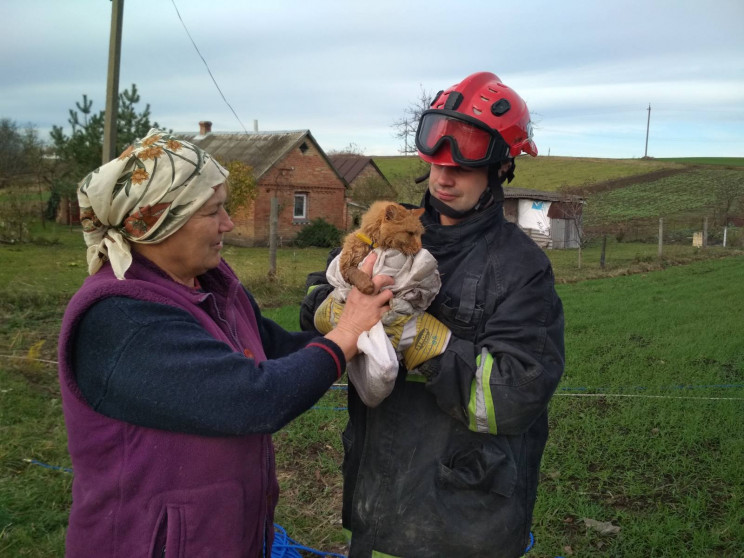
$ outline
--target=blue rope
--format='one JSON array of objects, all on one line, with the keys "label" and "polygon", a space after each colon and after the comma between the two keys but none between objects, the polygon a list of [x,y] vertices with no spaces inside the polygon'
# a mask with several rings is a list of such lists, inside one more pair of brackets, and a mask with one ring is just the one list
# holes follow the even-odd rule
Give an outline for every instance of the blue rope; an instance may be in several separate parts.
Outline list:
[{"label": "blue rope", "polygon": [[525,554],[529,552],[534,546],[534,544],[535,540],[532,532],[529,533],[530,541],[527,547],[524,552]]},{"label": "blue rope", "polygon": [[345,558],[345,555],[321,551],[299,544],[288,536],[285,529],[279,525],[275,523],[275,538],[272,547],[272,558],[303,558],[301,554],[296,551],[300,550],[311,553],[318,556],[324,556],[341,558]]},{"label": "blue rope", "polygon": [[[285,529],[278,524],[274,524],[275,530],[275,539],[272,548],[272,556],[275,558],[303,558],[296,550],[301,550],[312,553],[319,556],[327,556],[341,558],[346,558],[346,555],[320,551],[298,544],[288,536]],[[534,547],[535,539],[531,531],[529,534],[530,541],[524,552],[526,554]]]},{"label": "blue rope", "polygon": [[[283,527],[275,523],[275,536],[272,548],[272,556],[275,558],[304,558],[298,551],[300,550],[319,556],[338,558],[347,558],[342,554],[322,551],[305,546],[290,538]],[[69,473],[73,473],[73,469],[48,464],[34,459],[23,459],[28,463],[50,469]],[[535,540],[533,533],[529,532],[530,542],[525,550],[525,554],[529,552],[534,546]]]},{"label": "blue rope", "polygon": [[[719,384],[697,385],[675,385],[657,386],[661,390],[684,390],[707,389],[734,389],[744,387],[744,384]],[[644,391],[650,388],[643,386],[617,387],[612,388],[602,387],[597,387],[593,388],[576,386],[576,387],[567,386],[559,387],[559,391],[586,391],[591,390],[595,392],[618,391]]]},{"label": "blue rope", "polygon": [[34,459],[24,459],[26,462],[46,468],[50,469],[64,472],[68,473],[72,473],[74,471],[70,468],[63,467],[52,465],[47,464]]}]

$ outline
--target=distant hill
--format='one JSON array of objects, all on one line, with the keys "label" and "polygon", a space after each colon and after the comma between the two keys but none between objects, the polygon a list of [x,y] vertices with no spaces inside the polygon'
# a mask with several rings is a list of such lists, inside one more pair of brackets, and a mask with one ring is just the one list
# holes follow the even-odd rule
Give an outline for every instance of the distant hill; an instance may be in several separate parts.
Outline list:
[{"label": "distant hill", "polygon": [[[744,217],[744,158],[607,159],[546,156],[531,157],[523,156],[518,158],[516,176],[509,186],[547,191],[556,191],[566,188],[579,192],[587,197],[585,216],[589,222],[609,224],[635,220],[656,220],[660,217],[676,217],[719,216],[724,213]],[[425,182],[412,191],[413,177],[424,174],[428,167],[417,157],[392,156],[388,157],[374,157],[375,162],[400,194],[401,201],[417,202],[425,186]]]},{"label": "distant hill", "polygon": [[[522,156],[517,159],[517,171],[515,179],[510,186],[548,191],[555,191],[565,186],[570,188],[583,187],[606,181],[648,174],[662,170],[689,170],[689,165],[704,166],[744,167],[744,158],[729,158],[617,159],[546,156],[531,157]],[[383,156],[374,158],[375,162],[391,183],[397,187],[403,181],[425,173],[427,168],[418,157],[407,156]]]}]

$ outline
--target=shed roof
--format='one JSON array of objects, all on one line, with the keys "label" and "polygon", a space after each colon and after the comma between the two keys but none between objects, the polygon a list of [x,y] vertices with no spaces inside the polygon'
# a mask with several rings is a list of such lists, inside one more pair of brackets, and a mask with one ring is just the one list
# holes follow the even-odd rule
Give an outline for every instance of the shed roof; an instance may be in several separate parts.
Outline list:
[{"label": "shed roof", "polygon": [[551,192],[524,188],[504,187],[504,195],[505,199],[529,199],[556,202],[567,202],[582,201],[581,197],[573,195],[569,195],[558,192]]}]

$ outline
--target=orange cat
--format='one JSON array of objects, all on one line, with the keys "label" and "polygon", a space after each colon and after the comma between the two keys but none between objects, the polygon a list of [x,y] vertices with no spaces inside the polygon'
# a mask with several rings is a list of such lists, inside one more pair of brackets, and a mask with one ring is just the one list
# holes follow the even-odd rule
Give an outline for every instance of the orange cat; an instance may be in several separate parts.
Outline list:
[{"label": "orange cat", "polygon": [[387,201],[374,202],[362,218],[360,228],[346,236],[339,261],[339,269],[344,280],[353,285],[366,294],[371,294],[374,288],[370,278],[357,267],[374,248],[391,249],[397,250],[407,255],[414,255],[422,248],[421,237],[425,230],[419,218],[424,212],[423,208],[407,209],[398,203]]}]

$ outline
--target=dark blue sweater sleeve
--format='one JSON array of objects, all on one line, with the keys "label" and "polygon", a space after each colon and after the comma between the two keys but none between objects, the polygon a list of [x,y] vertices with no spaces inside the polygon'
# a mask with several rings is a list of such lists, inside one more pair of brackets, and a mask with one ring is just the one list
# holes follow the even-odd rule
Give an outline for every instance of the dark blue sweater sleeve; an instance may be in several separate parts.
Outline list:
[{"label": "dark blue sweater sleeve", "polygon": [[263,317],[257,304],[249,291],[245,291],[249,299],[258,323],[263,348],[268,359],[272,359],[282,357],[294,352],[304,347],[319,335],[317,331],[309,332],[289,332],[271,320]]},{"label": "dark blue sweater sleeve", "polygon": [[168,306],[119,297],[114,297],[98,302],[86,312],[78,326],[75,337],[73,361],[77,382],[84,397],[95,410],[107,416],[142,426],[186,433],[217,436],[275,432],[313,405],[336,379],[345,366],[343,352],[331,341],[303,333],[291,334],[265,318],[260,320],[261,337],[269,345],[270,359],[258,364],[213,337],[186,311]]}]

